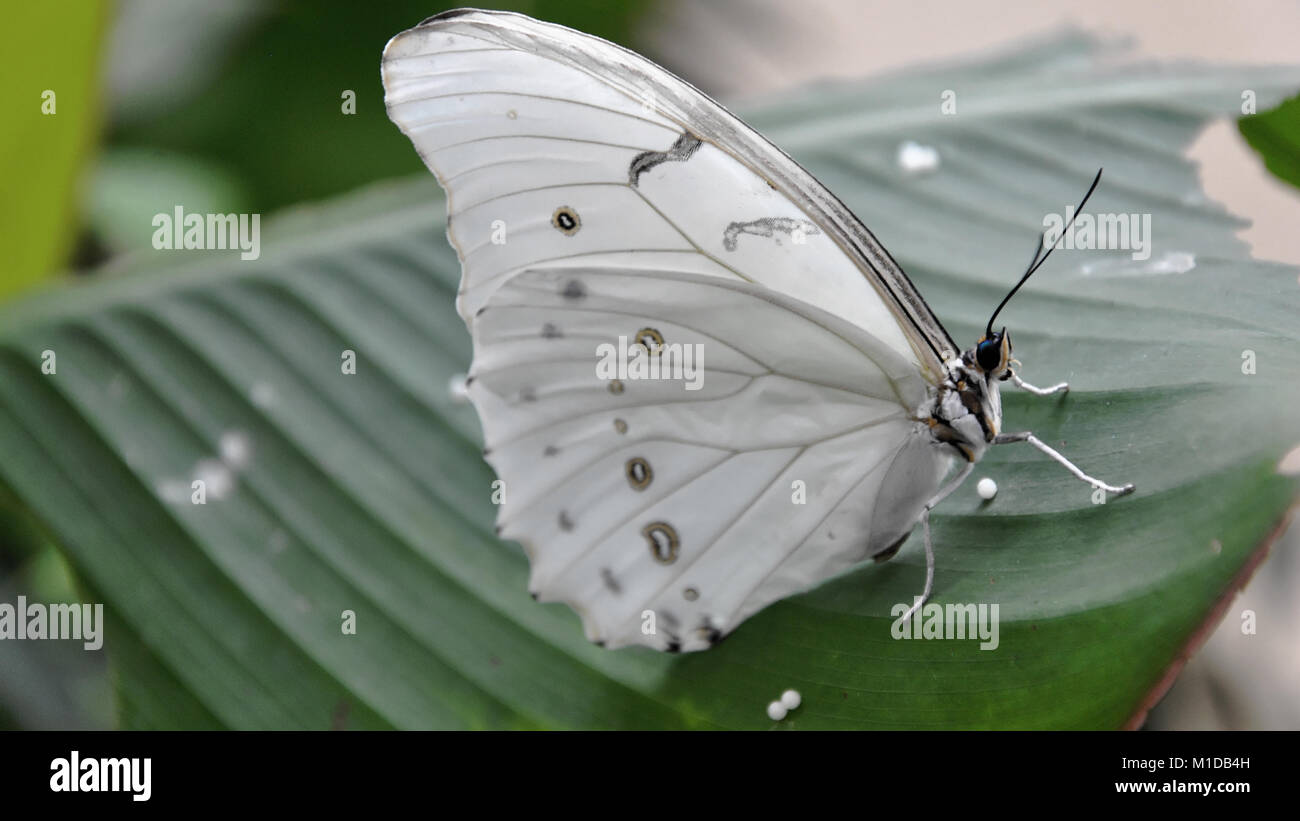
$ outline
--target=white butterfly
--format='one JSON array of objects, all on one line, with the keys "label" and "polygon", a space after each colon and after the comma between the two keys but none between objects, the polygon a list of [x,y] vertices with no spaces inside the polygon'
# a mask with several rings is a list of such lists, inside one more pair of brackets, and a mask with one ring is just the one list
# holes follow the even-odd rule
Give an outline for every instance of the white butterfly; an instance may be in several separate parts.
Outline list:
[{"label": "white butterfly", "polygon": [[[1127,493],[1087,476],[1030,434],[1001,434],[1000,379],[1045,395],[1013,374],[1009,334],[991,330],[963,355],[884,247],[834,196],[790,158],[704,94],[642,57],[592,36],[511,13],[459,10],[434,16],[388,42],[382,68],[389,117],[404,131],[448,193],[448,237],[464,265],[457,307],[472,333],[474,356],[467,389],[484,425],[487,459],[505,484],[497,532],[523,544],[531,561],[531,589],[541,601],[565,601],[581,615],[588,638],[610,647],[641,644],[672,651],[706,649],[761,608],[869,558],[890,558],[920,519],[926,536],[928,597],[934,572],[927,513],[966,477],[990,443],[1029,441],[1098,489]],[[1046,256],[1040,246],[1022,283]],[[961,468],[944,485],[956,456]]]}]

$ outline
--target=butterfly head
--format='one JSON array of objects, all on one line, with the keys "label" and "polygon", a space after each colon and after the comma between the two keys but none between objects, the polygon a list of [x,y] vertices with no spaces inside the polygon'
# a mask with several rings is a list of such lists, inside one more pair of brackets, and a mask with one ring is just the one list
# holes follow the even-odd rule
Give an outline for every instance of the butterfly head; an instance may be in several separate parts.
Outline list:
[{"label": "butterfly head", "polygon": [[968,359],[972,365],[977,365],[987,378],[994,378],[1004,381],[1012,376],[1011,364],[1017,361],[1012,358],[1012,346],[1009,334],[1005,328],[996,332],[986,332],[969,353]]}]

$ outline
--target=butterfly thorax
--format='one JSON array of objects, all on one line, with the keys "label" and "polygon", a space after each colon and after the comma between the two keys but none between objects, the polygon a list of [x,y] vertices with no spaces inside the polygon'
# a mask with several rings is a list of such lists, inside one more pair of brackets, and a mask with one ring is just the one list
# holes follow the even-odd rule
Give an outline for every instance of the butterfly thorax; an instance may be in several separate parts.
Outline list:
[{"label": "butterfly thorax", "polygon": [[955,447],[967,461],[976,462],[1001,430],[1001,404],[997,380],[990,377],[979,365],[973,347],[960,357],[945,362],[945,378],[924,408],[922,418],[929,425],[935,441]]}]

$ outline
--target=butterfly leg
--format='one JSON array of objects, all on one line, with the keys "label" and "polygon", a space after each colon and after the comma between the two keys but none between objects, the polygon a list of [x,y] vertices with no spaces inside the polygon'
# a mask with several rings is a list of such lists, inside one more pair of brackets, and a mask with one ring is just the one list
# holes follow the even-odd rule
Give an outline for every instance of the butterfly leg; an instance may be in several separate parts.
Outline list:
[{"label": "butterfly leg", "polygon": [[906,623],[911,617],[929,598],[932,588],[935,563],[929,521],[930,511],[957,488],[969,476],[974,466],[974,462],[966,462],[954,479],[938,491],[925,505],[921,514],[921,520],[927,565],[925,582],[922,594],[901,618]]},{"label": "butterfly leg", "polygon": [[1061,392],[1068,392],[1069,388],[1068,383],[1063,382],[1047,388],[1040,388],[1023,381],[1018,375],[1013,372],[1010,377],[1013,382],[1018,388],[1039,396],[1046,396],[1055,394]]},{"label": "butterfly leg", "polygon": [[1132,492],[1136,487],[1131,483],[1116,487],[1103,482],[1084,473],[1064,456],[1040,440],[1030,432],[1000,434],[994,440],[993,444],[1007,444],[1019,442],[1027,442],[1056,461],[1063,466],[1077,478],[1089,484],[1095,488],[1119,495],[1124,495]]}]

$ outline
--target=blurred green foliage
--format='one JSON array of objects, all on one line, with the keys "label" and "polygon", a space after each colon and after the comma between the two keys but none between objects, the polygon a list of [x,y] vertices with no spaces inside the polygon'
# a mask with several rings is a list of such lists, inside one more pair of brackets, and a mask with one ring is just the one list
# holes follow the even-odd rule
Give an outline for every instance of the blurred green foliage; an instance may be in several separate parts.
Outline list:
[{"label": "blurred green foliage", "polygon": [[0,53],[4,54],[5,70],[0,73],[0,109],[5,112],[4,128],[0,128],[0,247],[5,248],[5,264],[0,269],[0,298],[29,286],[65,263],[69,256],[75,231],[80,176],[90,155],[100,119],[99,74],[102,41],[108,15],[102,3],[82,3],[83,13],[70,16],[60,3],[7,3],[5,25],[0,28]]},{"label": "blurred green foliage", "polygon": [[[347,0],[284,3],[268,13],[266,4],[251,5],[246,12],[256,23],[231,37],[228,52],[217,56],[221,67],[173,105],[155,109],[114,126],[108,138],[115,146],[149,146],[172,157],[186,156],[210,169],[223,169],[234,181],[230,187],[243,192],[242,210],[266,213],[299,202],[324,198],[378,179],[419,171],[423,167],[404,136],[391,125],[384,112],[378,60],[388,39],[429,16],[462,4],[407,0],[362,6]],[[626,43],[645,2],[599,2],[595,0],[524,0],[489,5],[576,27],[617,42]],[[342,113],[343,91],[356,92],[356,116]]]},{"label": "blurred green foliage", "polygon": [[1238,125],[1242,134],[1248,142],[1260,155],[1265,165],[1273,174],[1294,186],[1300,187],[1300,95],[1270,110],[1240,119]]}]

